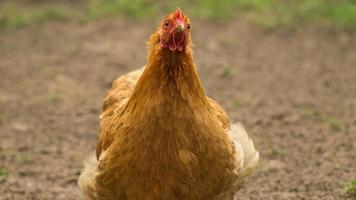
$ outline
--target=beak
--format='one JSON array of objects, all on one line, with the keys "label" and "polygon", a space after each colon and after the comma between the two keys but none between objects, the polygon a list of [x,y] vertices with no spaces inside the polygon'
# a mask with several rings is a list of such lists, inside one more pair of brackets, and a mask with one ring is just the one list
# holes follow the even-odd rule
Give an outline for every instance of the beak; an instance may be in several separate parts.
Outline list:
[{"label": "beak", "polygon": [[185,28],[185,24],[182,22],[178,22],[176,26],[176,31],[180,32],[184,32]]}]

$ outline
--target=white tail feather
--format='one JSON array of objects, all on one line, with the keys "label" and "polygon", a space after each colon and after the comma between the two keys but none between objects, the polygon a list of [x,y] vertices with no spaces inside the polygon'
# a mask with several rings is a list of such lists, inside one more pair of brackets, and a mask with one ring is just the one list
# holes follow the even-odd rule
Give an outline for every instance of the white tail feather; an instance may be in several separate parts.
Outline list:
[{"label": "white tail feather", "polygon": [[79,177],[78,182],[79,187],[80,187],[84,194],[86,200],[95,200],[95,175],[97,168],[97,161],[95,155],[91,156],[86,160],[84,164],[84,168],[82,172]]},{"label": "white tail feather", "polygon": [[243,151],[243,168],[241,171],[241,175],[244,177],[249,175],[257,165],[259,160],[259,153],[255,148],[254,144],[252,140],[248,135],[244,128],[243,127],[240,123],[235,123],[237,124],[231,124],[231,128],[230,132],[235,144],[239,144],[242,147]]}]

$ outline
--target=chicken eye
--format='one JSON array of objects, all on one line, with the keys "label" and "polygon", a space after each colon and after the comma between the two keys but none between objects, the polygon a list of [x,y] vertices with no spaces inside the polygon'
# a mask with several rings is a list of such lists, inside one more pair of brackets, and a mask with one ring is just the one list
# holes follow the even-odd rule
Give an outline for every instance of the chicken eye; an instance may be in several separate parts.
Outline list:
[{"label": "chicken eye", "polygon": [[168,27],[169,26],[169,22],[167,20],[164,24],[165,27]]},{"label": "chicken eye", "polygon": [[189,23],[187,26],[188,31],[189,30],[190,30],[191,27]]}]

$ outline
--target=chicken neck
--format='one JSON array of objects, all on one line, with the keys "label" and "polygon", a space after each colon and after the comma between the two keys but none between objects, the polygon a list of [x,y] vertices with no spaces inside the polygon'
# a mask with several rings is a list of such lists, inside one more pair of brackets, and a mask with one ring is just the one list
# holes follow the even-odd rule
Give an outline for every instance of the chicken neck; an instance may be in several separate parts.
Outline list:
[{"label": "chicken neck", "polygon": [[129,101],[128,106],[134,106],[139,113],[145,113],[142,119],[146,118],[148,116],[158,117],[164,115],[182,115],[193,114],[193,112],[198,110],[202,112],[207,110],[209,106],[205,93],[195,67],[192,48],[188,48],[184,51],[170,51],[168,48],[162,49],[156,41],[159,40],[158,34],[154,34],[151,38],[149,44],[149,49],[148,62],[144,71],[137,84]]}]

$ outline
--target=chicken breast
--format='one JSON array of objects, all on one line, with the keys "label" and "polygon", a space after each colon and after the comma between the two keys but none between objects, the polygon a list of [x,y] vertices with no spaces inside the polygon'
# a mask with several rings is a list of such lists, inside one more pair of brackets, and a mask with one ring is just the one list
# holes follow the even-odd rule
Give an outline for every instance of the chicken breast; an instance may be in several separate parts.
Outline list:
[{"label": "chicken breast", "polygon": [[[231,140],[231,143],[235,146],[236,156],[236,171],[239,175],[238,177],[231,186],[215,196],[211,200],[231,200],[235,198],[236,193],[242,185],[246,177],[255,169],[258,164],[259,158],[259,153],[255,148],[253,142],[243,127],[241,123],[236,123],[230,124],[229,118],[224,109],[215,101],[211,98],[207,97],[216,117],[220,122],[222,127],[226,130],[226,133]],[[133,71],[120,77],[112,83],[112,87],[105,97],[103,108],[103,112],[100,117],[102,121],[101,127],[107,127],[106,123],[110,123],[114,112],[123,108],[123,107],[132,93],[132,91],[135,86],[138,79],[144,70],[142,67],[141,69]],[[101,129],[96,152],[97,160],[94,155],[87,159],[85,163],[85,167],[79,178],[79,185],[82,190],[87,196],[85,197],[89,200],[95,200],[95,177],[100,173],[99,164],[105,157],[105,150],[110,146],[114,139],[114,137],[108,130]]]}]

